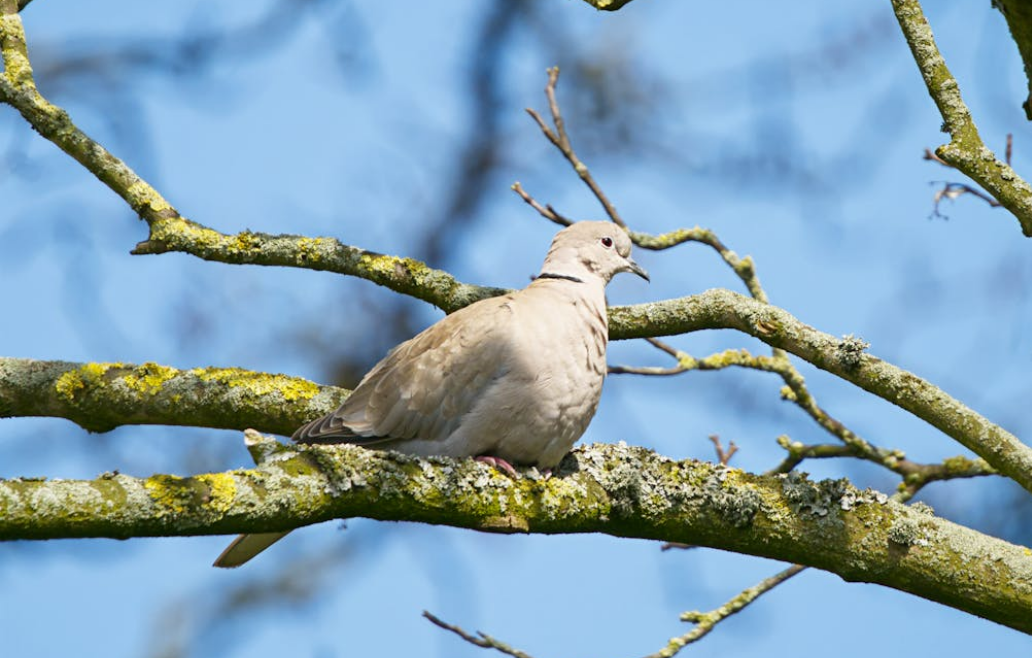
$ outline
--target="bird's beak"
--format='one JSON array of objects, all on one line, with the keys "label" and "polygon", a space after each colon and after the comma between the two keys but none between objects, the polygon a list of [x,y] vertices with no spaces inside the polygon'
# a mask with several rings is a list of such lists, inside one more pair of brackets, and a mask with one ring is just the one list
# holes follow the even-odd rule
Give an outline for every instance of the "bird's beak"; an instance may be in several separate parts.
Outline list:
[{"label": "bird's beak", "polygon": [[646,270],[639,265],[629,256],[626,259],[629,270],[627,270],[636,274],[644,279],[649,282],[651,281],[649,275]]}]

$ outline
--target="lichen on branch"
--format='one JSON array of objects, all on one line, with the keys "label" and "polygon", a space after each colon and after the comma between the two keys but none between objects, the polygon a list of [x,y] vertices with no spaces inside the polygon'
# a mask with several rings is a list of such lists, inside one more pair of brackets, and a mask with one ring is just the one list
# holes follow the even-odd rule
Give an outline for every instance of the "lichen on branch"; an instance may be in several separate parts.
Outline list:
[{"label": "lichen on branch", "polygon": [[350,446],[286,446],[264,439],[265,446],[250,446],[260,462],[256,468],[182,478],[165,474],[142,478],[110,473],[89,481],[24,479],[0,480],[0,540],[87,537],[183,536],[283,530],[333,519],[355,517],[440,524],[491,532],[596,533],[701,545],[809,565],[838,574],[846,580],[881,583],[1032,634],[1032,552],[946,521],[923,510],[899,505],[878,492],[857,490],[843,480],[814,482],[799,474],[759,476],[712,463],[670,460],[645,449],[618,445],[596,445],[575,449],[550,479],[531,470],[514,479],[474,460],[426,459]]},{"label": "lichen on branch", "polygon": [[153,363],[140,364],[112,363],[76,363],[0,357],[0,417],[48,416],[66,418],[91,431],[102,432],[129,424],[159,424],[234,429],[257,426],[265,431],[287,435],[306,421],[330,411],[341,403],[349,392],[345,389],[317,385],[304,379],[277,374],[258,373],[236,368],[197,368],[182,370]]}]

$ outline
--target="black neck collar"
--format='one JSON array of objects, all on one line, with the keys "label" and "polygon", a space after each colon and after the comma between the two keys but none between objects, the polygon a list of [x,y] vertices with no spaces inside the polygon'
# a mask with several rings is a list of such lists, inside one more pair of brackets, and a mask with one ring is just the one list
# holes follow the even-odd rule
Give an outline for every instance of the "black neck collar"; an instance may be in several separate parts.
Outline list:
[{"label": "black neck collar", "polygon": [[549,272],[542,272],[535,278],[542,279],[554,279],[570,281],[578,283],[583,283],[583,280],[574,276]]}]

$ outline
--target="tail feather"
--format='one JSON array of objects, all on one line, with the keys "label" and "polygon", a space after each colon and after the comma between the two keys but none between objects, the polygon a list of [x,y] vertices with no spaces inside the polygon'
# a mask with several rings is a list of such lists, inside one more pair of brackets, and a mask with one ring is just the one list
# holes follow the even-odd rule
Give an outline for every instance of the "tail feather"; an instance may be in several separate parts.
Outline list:
[{"label": "tail feather", "polygon": [[284,532],[245,534],[239,536],[233,540],[214,562],[213,566],[223,568],[233,568],[241,566],[287,535],[289,531]]}]

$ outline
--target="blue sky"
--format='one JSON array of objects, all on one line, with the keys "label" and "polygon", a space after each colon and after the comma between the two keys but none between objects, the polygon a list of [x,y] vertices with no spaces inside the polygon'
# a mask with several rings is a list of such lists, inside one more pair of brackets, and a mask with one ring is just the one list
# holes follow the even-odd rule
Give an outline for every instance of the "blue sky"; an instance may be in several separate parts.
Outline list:
[{"label": "blue sky", "polygon": [[[945,136],[886,2],[798,3],[635,1],[613,16],[571,0],[534,3],[536,19],[509,36],[495,71],[497,166],[483,179],[480,200],[450,238],[457,244],[437,265],[470,282],[518,288],[536,271],[554,230],[507,189],[514,180],[570,217],[601,217],[591,197],[521,109],[544,108],[545,67],[561,66],[560,103],[589,109],[568,115],[575,145],[633,228],[656,233],[700,223],[739,253],[752,255],[771,301],[827,333],[863,336],[875,354],[925,377],[1021,437],[1028,435],[1029,249],[1013,218],[969,197],[942,206],[949,219],[931,218],[933,181],[960,178],[920,157]],[[124,66],[76,78],[54,64],[121,44],[167,53],[185,33],[246,25],[268,12],[273,3],[82,3],[36,0],[24,14],[41,89],[191,218],[219,230],[325,235],[385,253],[415,254],[446,203],[461,146],[472,139],[469,73],[485,53],[475,45],[488,3],[310,3],[274,14],[300,16],[280,40],[222,52],[209,63],[187,62],[181,72]],[[676,619],[682,610],[712,608],[783,565],[711,550],[661,552],[655,543],[599,537],[497,537],[449,529],[355,520],[305,529],[246,568],[227,573],[209,567],[225,538],[70,541],[0,545],[0,637],[5,654],[149,656],[181,641],[191,655],[485,655],[420,619],[423,608],[470,630],[481,629],[537,656],[644,656],[687,628]],[[7,320],[0,324],[0,353],[16,357],[242,367],[333,381],[318,345],[353,351],[370,364],[387,349],[376,337],[397,296],[374,285],[323,273],[205,263],[185,255],[129,256],[146,229],[119,199],[7,109],[0,109],[0,282]],[[1026,655],[1032,641],[1019,633],[898,592],[808,570],[688,650],[695,655],[769,655],[772,646],[790,645],[795,656],[927,653],[963,657],[991,646],[998,655]],[[672,457],[712,459],[711,433],[741,446],[733,465],[760,472],[779,461],[778,434],[811,443],[826,439],[802,413],[778,399],[779,382],[758,372],[719,372],[656,380],[612,376],[585,441],[642,444]],[[0,420],[0,476],[89,477],[114,469],[135,475],[231,468],[250,464],[238,432],[132,426],[98,437],[56,418]],[[1029,171],[1029,126],[1021,114],[1023,71],[1000,16],[987,7],[925,2],[936,37],[988,144],[999,150],[1013,131],[1017,172]],[[928,462],[964,452],[960,446],[916,418],[800,363],[818,402],[864,437]],[[670,252],[638,254],[653,284],[626,277],[610,286],[611,304],[638,303],[738,285],[714,253],[694,244]],[[971,482],[931,486],[922,497],[950,518],[1017,541],[1023,536],[1005,523],[1018,489],[1005,483]],[[326,587],[274,610],[248,610],[218,627],[222,594],[250,583],[270,582],[297,559],[315,566],[292,579],[304,586],[315,573]],[[847,477],[889,491],[896,482],[871,466],[826,461],[803,466],[817,477]],[[672,341],[695,355],[759,343],[729,332],[704,332]],[[660,365],[662,355],[645,345],[618,343],[611,346],[610,363]],[[621,107],[590,107],[585,81],[591,72],[616,88]],[[415,323],[425,327],[440,313],[413,301]],[[343,545],[347,560],[325,556]]]}]

